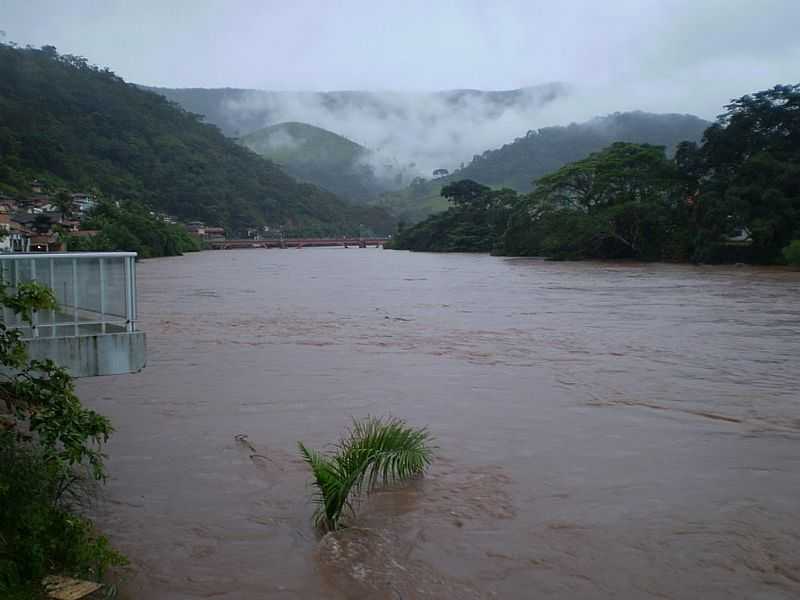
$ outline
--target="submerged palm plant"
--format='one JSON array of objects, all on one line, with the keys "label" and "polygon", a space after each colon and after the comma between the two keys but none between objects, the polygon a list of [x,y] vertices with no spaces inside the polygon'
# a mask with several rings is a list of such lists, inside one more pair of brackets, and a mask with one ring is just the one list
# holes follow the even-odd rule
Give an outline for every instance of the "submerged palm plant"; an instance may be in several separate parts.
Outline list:
[{"label": "submerged palm plant", "polygon": [[314,515],[315,526],[333,531],[339,527],[340,518],[345,510],[354,510],[350,499],[364,492],[368,493],[379,485],[392,483],[422,473],[431,461],[432,449],[429,443],[431,438],[427,430],[409,427],[403,420],[392,418],[384,420],[370,417],[362,421],[354,421],[352,429],[337,445],[334,453],[324,454],[307,448],[299,441],[298,445],[302,456],[311,468],[317,492],[315,499],[319,505]]}]

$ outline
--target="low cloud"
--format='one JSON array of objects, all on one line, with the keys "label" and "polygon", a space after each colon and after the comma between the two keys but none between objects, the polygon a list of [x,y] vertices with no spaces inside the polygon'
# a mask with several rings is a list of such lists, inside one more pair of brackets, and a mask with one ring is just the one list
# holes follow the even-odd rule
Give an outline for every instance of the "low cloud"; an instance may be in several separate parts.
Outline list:
[{"label": "low cloud", "polygon": [[298,121],[321,127],[353,140],[371,151],[365,158],[379,177],[395,178],[401,172],[404,180],[416,176],[430,176],[433,170],[443,168],[451,170],[487,149],[501,145],[525,133],[538,120],[538,116],[547,106],[558,103],[569,95],[569,88],[562,84],[548,84],[540,86],[504,92],[483,92],[464,90],[432,93],[356,92],[313,93],[309,92],[247,92],[238,97],[225,99],[223,107],[232,122],[253,123],[264,126],[290,121]]}]

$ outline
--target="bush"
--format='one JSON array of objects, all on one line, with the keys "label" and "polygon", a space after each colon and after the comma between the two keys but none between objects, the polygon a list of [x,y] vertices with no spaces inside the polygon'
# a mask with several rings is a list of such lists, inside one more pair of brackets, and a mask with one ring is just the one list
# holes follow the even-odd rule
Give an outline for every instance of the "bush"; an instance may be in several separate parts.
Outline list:
[{"label": "bush", "polygon": [[783,255],[789,265],[796,267],[800,267],[800,240],[794,240],[787,246],[783,250]]},{"label": "bush", "polygon": [[119,206],[103,200],[83,224],[84,228],[99,230],[94,237],[82,237],[66,235],[67,247],[72,251],[129,251],[136,252],[143,258],[179,255],[186,252],[198,251],[202,249],[200,241],[188,233],[183,226],[165,223],[155,217],[143,206],[135,202],[126,202]]},{"label": "bush", "polygon": [[[104,479],[102,445],[113,431],[110,422],[100,415],[83,407],[75,393],[73,380],[67,371],[50,361],[30,360],[19,333],[0,322],[0,392],[3,403],[0,407],[0,598],[41,598],[41,580],[47,574],[64,574],[82,578],[99,579],[107,567],[124,563],[124,558],[112,549],[105,538],[96,533],[91,522],[75,513],[75,507],[84,500],[88,492],[85,482]],[[35,283],[22,283],[10,294],[0,284],[0,304],[18,314],[29,324],[35,311],[55,309],[55,302],[51,291]]]},{"label": "bush", "polygon": [[54,572],[80,578],[98,580],[109,566],[124,564],[124,558],[111,548],[106,538],[96,533],[90,521],[70,511],[70,500],[77,500],[74,482],[65,490],[62,470],[34,444],[27,443],[10,430],[0,433],[0,530],[2,537],[0,544],[0,596],[13,595],[24,597],[23,590],[35,595],[44,576]]}]

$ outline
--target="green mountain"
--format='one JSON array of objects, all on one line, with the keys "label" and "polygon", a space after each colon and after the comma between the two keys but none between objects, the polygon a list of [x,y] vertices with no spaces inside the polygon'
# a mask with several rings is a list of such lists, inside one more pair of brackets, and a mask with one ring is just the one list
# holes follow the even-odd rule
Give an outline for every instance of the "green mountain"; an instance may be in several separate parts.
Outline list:
[{"label": "green mountain", "polygon": [[378,181],[367,161],[371,159],[371,152],[362,146],[342,136],[319,127],[299,122],[286,122],[263,128],[239,138],[239,142],[258,154],[275,162],[293,177],[317,185],[335,193],[347,201],[363,201],[387,190],[386,186]]},{"label": "green mountain", "polygon": [[679,114],[657,114],[635,111],[598,117],[584,123],[550,127],[528,131],[526,135],[498,148],[474,157],[470,163],[446,177],[430,180],[417,180],[403,190],[387,193],[375,201],[376,205],[383,206],[405,221],[416,222],[447,207],[447,202],[439,196],[441,188],[448,183],[464,179],[470,179],[482,184],[496,188],[506,187],[522,192],[530,191],[535,180],[569,163],[579,160],[616,142],[625,142],[665,146],[670,154],[681,141],[699,141],[705,129],[711,124],[696,116]]},{"label": "green mountain", "polygon": [[215,126],[209,125],[162,96],[129,84],[108,70],[89,65],[85,58],[58,54],[53,46],[36,49],[0,45],[0,192],[25,193],[30,179],[40,178],[76,189],[94,189],[106,196],[140,201],[149,207],[187,220],[196,219],[224,226],[234,234],[252,226],[268,225],[309,235],[357,232],[361,223],[378,234],[390,230],[394,220],[381,208],[354,207],[327,191],[295,180],[274,164],[224,136]]}]

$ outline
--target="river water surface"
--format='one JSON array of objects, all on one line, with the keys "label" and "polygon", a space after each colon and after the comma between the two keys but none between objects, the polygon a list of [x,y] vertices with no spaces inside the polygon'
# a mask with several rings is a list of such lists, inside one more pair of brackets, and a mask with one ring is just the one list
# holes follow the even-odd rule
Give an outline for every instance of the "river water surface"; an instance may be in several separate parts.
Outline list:
[{"label": "river water surface", "polygon": [[[81,380],[78,390],[89,405],[112,418],[117,430],[108,446],[110,479],[95,510],[101,526],[132,562],[121,596],[128,599],[568,598],[784,599],[800,597],[800,274],[778,270],[602,263],[560,263],[470,255],[441,255],[340,248],[332,249],[222,251],[141,262],[138,269],[141,326],[148,334],[148,367],[140,374]],[[431,430],[438,447],[434,466],[423,479],[373,495],[361,504],[354,527],[320,540],[311,527],[312,504],[308,470],[298,458],[296,441],[320,448],[336,441],[353,417],[390,414]]]}]

